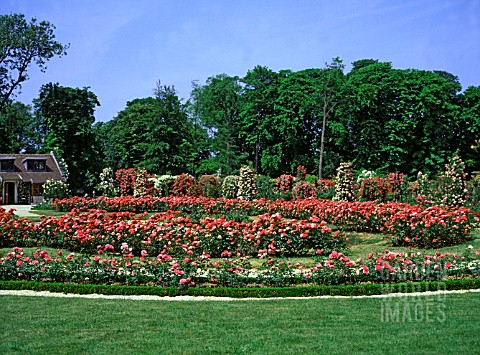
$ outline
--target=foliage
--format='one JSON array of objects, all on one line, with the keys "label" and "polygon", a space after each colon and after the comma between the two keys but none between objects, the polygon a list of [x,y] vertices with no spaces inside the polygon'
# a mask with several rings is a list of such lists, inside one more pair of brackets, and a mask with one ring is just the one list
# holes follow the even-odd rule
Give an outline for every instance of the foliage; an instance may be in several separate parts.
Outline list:
[{"label": "foliage", "polygon": [[194,87],[192,95],[200,117],[202,122],[202,126],[206,128],[208,133],[207,145],[210,152],[210,157],[200,165],[200,171],[206,173],[213,173],[221,169],[222,173],[229,175],[238,168],[243,159],[241,146],[242,144],[239,134],[239,116],[242,103],[241,88],[238,76],[232,77],[225,74],[221,74],[213,77],[209,77],[205,85]]},{"label": "foliage", "polygon": [[65,198],[68,194],[68,188],[66,183],[60,180],[48,180],[44,183],[43,188],[43,194],[44,198],[49,200],[58,199],[56,198],[61,199]]},{"label": "foliage", "polygon": [[308,182],[304,180],[300,180],[295,183],[295,184],[292,190],[292,195],[294,199],[303,199],[316,197],[316,190],[314,186]]},{"label": "foliage", "polygon": [[173,86],[163,86],[158,84],[154,97],[131,100],[127,105],[114,119],[108,122],[101,128],[104,138],[104,152],[107,164],[115,169],[136,167],[147,170],[152,173],[165,175],[180,174],[190,161],[193,153],[192,126],[188,120],[186,107],[178,97]]},{"label": "foliage", "polygon": [[0,20],[0,114],[9,105],[16,90],[21,89],[21,84],[29,78],[27,71],[30,66],[34,63],[43,73],[47,68],[46,63],[54,57],[65,55],[69,45],[63,45],[55,40],[54,30],[56,26],[46,21],[37,22],[33,17],[29,23],[23,14],[2,14]]}]

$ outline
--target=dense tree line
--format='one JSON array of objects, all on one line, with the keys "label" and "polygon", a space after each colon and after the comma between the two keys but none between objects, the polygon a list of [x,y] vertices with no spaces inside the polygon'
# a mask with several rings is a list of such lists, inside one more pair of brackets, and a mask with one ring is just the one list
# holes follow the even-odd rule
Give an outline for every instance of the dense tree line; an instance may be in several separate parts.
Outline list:
[{"label": "dense tree line", "polygon": [[[351,161],[355,170],[368,169],[386,173],[397,171],[413,176],[419,172],[435,175],[444,170],[444,165],[455,152],[467,163],[467,170],[480,170],[480,158],[477,151],[480,126],[480,87],[470,87],[463,91],[458,78],[448,72],[393,68],[391,63],[368,59],[355,61],[347,73],[340,57],[321,67],[296,71],[286,70],[275,71],[263,66],[256,66],[242,77],[220,74],[208,78],[205,83],[193,82],[191,94],[187,101],[179,98],[174,86],[157,84],[151,97],[132,99],[118,115],[108,122],[94,123],[94,111],[99,101],[89,88],[71,88],[52,83],[43,86],[32,108],[14,100],[15,68],[1,63],[15,63],[15,53],[7,53],[9,39],[1,37],[2,55],[0,65],[2,104],[0,108],[1,153],[56,151],[67,163],[72,177],[71,184],[73,188],[92,190],[102,167],[120,168],[139,167],[157,174],[220,174],[224,176],[238,172],[242,165],[250,165],[259,173],[273,177],[292,172],[300,165],[306,166],[308,172],[323,177],[332,176],[341,161]],[[50,34],[37,44],[50,43],[39,66],[54,55],[63,55],[67,47],[55,42],[50,23],[36,30]],[[0,26],[16,21],[28,27],[23,17],[9,15],[0,17]],[[25,72],[19,78],[26,80]]]}]

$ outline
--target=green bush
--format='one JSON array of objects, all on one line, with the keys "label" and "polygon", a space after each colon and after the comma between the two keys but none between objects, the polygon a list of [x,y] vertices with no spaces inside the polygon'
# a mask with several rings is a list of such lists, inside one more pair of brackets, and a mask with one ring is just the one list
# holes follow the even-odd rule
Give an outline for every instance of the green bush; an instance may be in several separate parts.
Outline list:
[{"label": "green bush", "polygon": [[237,197],[239,185],[239,177],[234,175],[231,175],[224,178],[221,191],[224,198],[233,199]]},{"label": "green bush", "polygon": [[219,197],[220,193],[220,185],[219,181],[217,177],[213,175],[203,175],[198,179],[198,183],[197,183],[200,195],[202,196],[214,198]]},{"label": "green bush", "polygon": [[272,179],[267,176],[261,175],[256,175],[257,197],[258,198],[265,198],[269,200],[272,200],[276,198],[275,189],[275,179]]},{"label": "green bush", "polygon": [[43,194],[45,199],[49,200],[53,200],[57,198],[60,199],[67,197],[68,192],[68,188],[66,183],[60,180],[47,180],[43,186],[43,190],[44,190]]}]

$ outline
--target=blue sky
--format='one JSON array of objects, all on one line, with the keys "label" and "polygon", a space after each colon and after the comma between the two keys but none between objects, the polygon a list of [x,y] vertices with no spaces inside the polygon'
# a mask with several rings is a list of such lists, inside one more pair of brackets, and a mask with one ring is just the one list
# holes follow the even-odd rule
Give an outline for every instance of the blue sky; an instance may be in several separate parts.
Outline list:
[{"label": "blue sky", "polygon": [[96,121],[108,121],[124,108],[127,101],[151,95],[158,80],[167,85],[174,85],[180,97],[188,99],[193,79],[203,84],[208,77],[223,73],[242,76],[257,65],[262,65],[276,71],[283,69],[297,70],[322,67],[333,58],[339,56],[350,70],[352,61],[370,58],[391,62],[395,68],[409,68],[447,71],[459,77],[464,89],[471,85],[480,86],[480,1],[472,0],[195,0],[0,0],[0,14],[23,13],[29,19],[47,20],[55,25],[57,39],[63,43],[71,43],[67,56],[50,60],[46,74],[31,68],[29,81],[25,83],[18,100],[30,104],[43,84],[53,82],[72,87],[89,87],[98,96],[101,106],[96,111]]}]

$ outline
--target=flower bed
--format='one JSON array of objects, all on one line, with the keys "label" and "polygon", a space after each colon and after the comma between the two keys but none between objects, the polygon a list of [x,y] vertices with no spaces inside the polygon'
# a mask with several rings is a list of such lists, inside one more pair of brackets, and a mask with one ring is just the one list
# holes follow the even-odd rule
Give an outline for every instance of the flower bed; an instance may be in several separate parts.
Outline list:
[{"label": "flower bed", "polygon": [[[392,234],[394,245],[436,247],[458,243],[466,239],[471,228],[468,209],[414,206],[398,203],[376,204],[372,202],[335,202],[313,199],[290,201],[246,201],[187,197],[135,198],[130,197],[89,199],[79,198],[57,201],[58,208],[78,207],[61,217],[42,218],[40,222],[32,222],[24,218],[16,218],[12,212],[0,208],[0,246],[13,248],[8,254],[0,259],[0,280],[24,280],[108,284],[178,286],[213,285],[231,286],[258,285],[282,286],[300,284],[327,285],[429,280],[478,275],[480,252],[470,251],[464,255],[437,252],[431,255],[387,251],[352,261],[346,254],[346,241],[342,230],[383,232]],[[311,264],[293,263],[277,257],[309,255]],[[38,249],[29,256],[22,251],[24,247],[63,249],[69,253]],[[147,213],[135,214],[149,209],[161,211],[147,218]],[[100,205],[114,212],[98,209]],[[335,231],[330,228],[331,224],[339,228]]]},{"label": "flower bed", "polygon": [[[93,208],[111,211],[129,211],[133,212],[154,211],[165,212],[171,210],[178,211],[193,222],[199,222],[209,216],[223,218],[227,220],[242,221],[248,221],[252,215],[265,214],[279,214],[284,218],[307,220],[315,222],[323,221],[343,231],[370,232],[382,232],[393,235],[393,245],[400,245],[422,247],[438,247],[459,244],[469,239],[468,234],[472,227],[472,220],[469,220],[470,210],[463,207],[449,207],[414,205],[393,202],[387,203],[363,202],[336,202],[314,199],[307,199],[288,201],[283,200],[269,201],[264,199],[252,201],[219,198],[193,197],[166,197],[162,198],[150,197],[135,198],[126,196],[118,198],[74,198],[55,201],[54,207],[63,211],[77,209],[85,211]],[[476,215],[474,220],[478,222]]]},{"label": "flower bed", "polygon": [[122,212],[106,213],[100,210],[82,212],[75,210],[59,218],[49,217],[38,223],[30,222],[26,219],[15,219],[10,212],[2,212],[0,208],[0,221],[4,221],[0,227],[0,247],[17,246],[33,247],[39,245],[90,253],[106,250],[119,253],[125,253],[129,256],[167,254],[177,257],[208,255],[213,257],[248,256],[264,257],[268,255],[285,256],[298,256],[344,249],[346,245],[344,235],[338,231],[334,232],[324,222],[300,221],[284,219],[277,215],[260,215],[252,222],[238,222],[209,217],[198,223],[192,222],[190,218],[180,216],[178,211],[169,211],[156,214],[144,221],[145,214],[137,216],[131,212]]},{"label": "flower bed", "polygon": [[285,286],[298,284],[325,285],[352,284],[365,282],[388,283],[403,281],[416,281],[439,280],[445,277],[463,277],[467,275],[479,276],[480,260],[472,260],[472,256],[459,256],[455,254],[439,253],[432,255],[423,255],[419,253],[408,254],[386,251],[382,254],[368,255],[366,259],[353,261],[341,253],[333,252],[322,260],[320,258],[314,267],[307,268],[298,263],[285,262],[267,258],[260,267],[253,270],[248,258],[224,259],[215,261],[206,256],[178,260],[164,254],[159,254],[155,260],[135,260],[106,253],[92,257],[70,253],[66,256],[60,251],[51,256],[46,250],[37,249],[32,256],[26,256],[22,248],[14,247],[6,256],[0,259],[0,280],[29,280],[55,282],[103,284],[180,286],[186,287],[200,285],[238,286],[253,285]]}]

